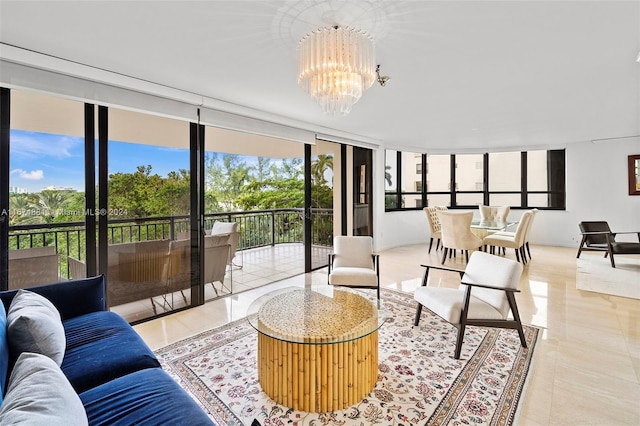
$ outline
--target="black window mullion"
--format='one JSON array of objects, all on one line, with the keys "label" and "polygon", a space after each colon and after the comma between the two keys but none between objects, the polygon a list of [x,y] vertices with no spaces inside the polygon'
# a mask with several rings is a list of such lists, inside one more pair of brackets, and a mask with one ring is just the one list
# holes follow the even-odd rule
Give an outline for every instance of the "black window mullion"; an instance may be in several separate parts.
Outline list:
[{"label": "black window mullion", "polygon": [[451,203],[451,207],[457,206],[457,200],[455,188],[456,176],[456,157],[453,153],[450,157],[450,166],[451,170],[450,177],[450,187]]},{"label": "black window mullion", "polygon": [[10,89],[6,88],[0,88],[0,182],[4,182],[0,185],[0,284],[0,290],[8,290],[8,262],[9,240],[8,241],[9,227],[9,191],[10,163],[9,165],[10,145]]},{"label": "black window mullion", "polygon": [[528,172],[527,168],[528,162],[527,152],[521,152],[521,208],[528,208]]},{"label": "black window mullion", "polygon": [[402,155],[401,151],[397,151],[396,154],[396,208],[401,210],[402,206],[401,188],[402,184],[401,178],[402,174],[402,167]]},{"label": "black window mullion", "polygon": [[483,156],[483,201],[484,205],[490,205],[489,188],[489,154],[485,153]]}]

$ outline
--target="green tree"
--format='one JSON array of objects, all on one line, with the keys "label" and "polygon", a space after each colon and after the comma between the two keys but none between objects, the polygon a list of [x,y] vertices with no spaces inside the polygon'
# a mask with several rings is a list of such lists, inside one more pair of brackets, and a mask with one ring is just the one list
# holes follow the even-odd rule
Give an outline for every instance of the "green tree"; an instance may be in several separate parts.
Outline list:
[{"label": "green tree", "polygon": [[[329,155],[321,154],[312,162],[311,167],[311,174],[314,185],[326,185],[329,183],[326,179],[325,174],[328,170],[333,170],[333,156]],[[332,181],[331,184],[332,187]]]}]

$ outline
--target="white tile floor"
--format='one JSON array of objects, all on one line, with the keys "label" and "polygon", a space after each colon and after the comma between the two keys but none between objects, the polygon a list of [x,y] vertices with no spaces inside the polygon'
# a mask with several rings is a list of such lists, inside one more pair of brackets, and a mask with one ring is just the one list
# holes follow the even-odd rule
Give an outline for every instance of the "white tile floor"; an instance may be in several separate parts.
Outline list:
[{"label": "white tile floor", "polygon": [[[527,264],[520,285],[521,292],[516,296],[523,322],[544,328],[533,357],[534,363],[527,388],[522,401],[522,412],[516,424],[525,425],[599,426],[640,425],[640,301],[632,299],[576,289],[576,249],[570,248],[532,246],[533,260]],[[300,275],[272,284],[207,302],[201,306],[134,326],[153,350],[206,330],[246,316],[247,307],[258,296],[277,287],[290,286],[320,285],[326,283],[326,270]],[[411,292],[420,284],[422,272],[421,263],[440,262],[435,253],[427,254],[427,244],[400,247],[381,252],[381,286]],[[428,285],[457,286],[457,274],[433,272]],[[459,258],[447,264],[465,267]],[[513,258],[513,253],[508,253],[507,257]]]}]

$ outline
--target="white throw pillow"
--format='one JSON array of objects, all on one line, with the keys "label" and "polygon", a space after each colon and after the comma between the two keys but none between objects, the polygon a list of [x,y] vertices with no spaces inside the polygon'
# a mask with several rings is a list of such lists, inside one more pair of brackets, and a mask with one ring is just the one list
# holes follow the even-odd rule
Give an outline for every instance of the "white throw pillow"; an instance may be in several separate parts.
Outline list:
[{"label": "white throw pillow", "polygon": [[7,317],[7,332],[9,345],[12,357],[16,358],[23,352],[39,353],[50,357],[59,367],[62,363],[66,347],[66,337],[59,312],[49,300],[39,294],[26,290],[19,290],[11,303]]},{"label": "white throw pillow", "polygon": [[45,355],[25,352],[20,355],[13,369],[8,383],[7,392],[0,408],[0,425],[14,425],[81,426],[88,425],[87,416],[83,405],[79,397],[69,382],[55,362]]}]

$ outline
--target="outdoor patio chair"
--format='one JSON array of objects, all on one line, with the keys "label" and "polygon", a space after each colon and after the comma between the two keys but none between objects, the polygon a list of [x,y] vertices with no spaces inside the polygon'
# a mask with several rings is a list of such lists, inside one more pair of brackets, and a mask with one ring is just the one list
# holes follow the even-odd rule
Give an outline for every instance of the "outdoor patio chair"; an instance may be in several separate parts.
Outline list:
[{"label": "outdoor patio chair", "polygon": [[228,263],[230,267],[234,266],[238,268],[242,268],[243,263],[239,264],[234,263],[234,259],[235,259],[240,237],[240,233],[238,230],[238,222],[226,222],[216,221],[213,226],[211,230],[210,235],[229,235],[230,254],[229,255]]},{"label": "outdoor patio chair", "polygon": [[214,283],[219,282],[221,286],[220,291],[222,293],[225,289],[232,294],[232,269],[229,267],[230,281],[230,285],[227,289],[224,282],[231,249],[229,234],[211,235],[204,237],[204,284],[210,283],[218,297],[220,294]]},{"label": "outdoor patio chair", "polygon": [[[422,265],[425,269],[422,285],[415,290],[414,298],[418,304],[414,324],[418,327],[423,306],[458,328],[454,357],[459,360],[466,326],[494,327],[514,329],[518,332],[522,347],[527,346],[514,294],[519,291],[518,287],[523,269],[521,264],[512,260],[477,251],[472,253],[465,271],[440,266]],[[461,280],[459,288],[433,287],[427,286],[429,272],[431,268],[460,273]],[[511,310],[512,320],[508,315]]]}]

